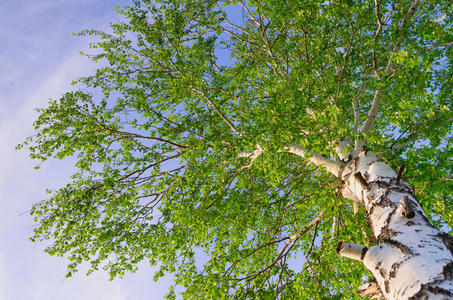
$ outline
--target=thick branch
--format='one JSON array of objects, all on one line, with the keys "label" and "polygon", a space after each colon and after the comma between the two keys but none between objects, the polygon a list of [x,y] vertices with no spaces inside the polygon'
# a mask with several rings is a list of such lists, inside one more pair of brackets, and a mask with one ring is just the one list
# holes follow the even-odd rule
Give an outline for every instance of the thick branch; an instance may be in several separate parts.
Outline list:
[{"label": "thick branch", "polygon": [[252,152],[253,153],[246,152],[242,152],[238,154],[238,158],[250,158],[251,160],[249,164],[242,168],[250,168],[255,160],[265,151],[260,145],[257,145],[257,149]]},{"label": "thick branch", "polygon": [[373,99],[372,105],[369,111],[366,119],[360,131],[361,132],[365,134],[368,134],[372,127],[379,111],[382,100],[382,90],[378,88],[375,92],[375,95]]},{"label": "thick branch", "polygon": [[297,145],[288,146],[285,150],[289,152],[308,159],[311,162],[316,165],[325,167],[327,171],[337,177],[340,177],[344,164],[338,161],[333,161],[323,156],[312,151],[308,151]]},{"label": "thick branch", "polygon": [[356,133],[358,129],[360,120],[359,113],[357,102],[363,92],[365,82],[363,82],[358,92],[353,99],[352,103],[353,109],[354,119],[353,132]]},{"label": "thick branch", "polygon": [[312,220],[308,225],[304,227],[304,229],[300,232],[291,236],[290,235],[290,240],[293,240],[298,239],[303,235],[308,232],[311,228],[322,220],[324,216],[324,210],[322,210],[315,219]]}]

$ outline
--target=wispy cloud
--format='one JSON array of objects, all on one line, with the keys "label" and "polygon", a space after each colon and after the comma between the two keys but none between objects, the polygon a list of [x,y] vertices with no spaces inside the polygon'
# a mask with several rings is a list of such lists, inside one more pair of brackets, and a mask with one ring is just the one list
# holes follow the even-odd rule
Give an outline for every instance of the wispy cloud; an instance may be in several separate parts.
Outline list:
[{"label": "wispy cloud", "polygon": [[[91,69],[91,65],[84,58],[76,54],[72,54],[59,64],[59,65],[47,78],[42,80],[39,86],[34,86],[30,89],[24,90],[20,90],[13,94],[14,100],[7,108],[0,124],[0,157],[5,158],[0,167],[0,173],[3,177],[0,181],[0,202],[2,219],[0,217],[0,232],[9,226],[13,226],[12,218],[16,217],[20,206],[24,211],[32,203],[27,199],[22,199],[22,201],[17,201],[19,196],[39,188],[43,190],[44,188],[43,184],[49,183],[49,178],[40,178],[37,171],[33,169],[33,163],[28,159],[26,151],[15,151],[14,146],[24,141],[25,137],[33,134],[32,122],[37,116],[34,108],[45,106],[49,98],[57,98],[62,95],[64,91],[70,89],[70,83],[74,76],[83,74]],[[60,175],[53,179],[67,179],[67,176]],[[62,167],[60,172],[67,168]],[[45,197],[42,193],[41,197]]]},{"label": "wispy cloud", "polygon": [[63,280],[66,270],[66,260],[48,256],[42,250],[42,246],[34,246],[27,240],[34,226],[28,214],[20,214],[30,209],[32,203],[45,197],[44,189],[48,187],[57,187],[68,181],[72,170],[70,162],[48,162],[38,171],[33,169],[34,163],[28,159],[26,151],[14,151],[15,145],[23,141],[26,136],[33,134],[32,122],[37,116],[34,108],[45,106],[49,98],[58,98],[66,91],[71,89],[70,82],[81,75],[90,73],[94,66],[77,52],[86,47],[88,41],[81,41],[72,37],[71,33],[87,27],[106,27],[109,21],[114,19],[112,5],[120,5],[109,0],[94,1],[90,0],[49,0],[41,1],[17,0],[0,3],[0,39],[4,42],[0,50],[0,251],[0,300],[15,300],[98,299],[103,300],[148,299],[150,295],[160,298],[165,288],[150,284],[151,276],[149,268],[123,280],[108,281],[107,275],[100,272],[86,278],[83,271],[72,279]]}]

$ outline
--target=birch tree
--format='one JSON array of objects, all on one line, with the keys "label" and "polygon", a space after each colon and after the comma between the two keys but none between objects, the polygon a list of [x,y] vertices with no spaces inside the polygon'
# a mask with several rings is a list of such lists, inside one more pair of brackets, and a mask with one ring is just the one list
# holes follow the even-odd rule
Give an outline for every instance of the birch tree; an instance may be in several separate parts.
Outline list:
[{"label": "birch tree", "polygon": [[68,258],[68,277],[84,262],[91,264],[91,272],[103,267],[112,278],[136,271],[138,262],[145,261],[160,268],[154,279],[173,273],[174,281],[167,298],[208,299],[342,299],[363,296],[393,299],[450,299],[453,295],[453,241],[448,232],[453,224],[452,173],[452,43],[451,2],[434,0],[422,1],[331,1],[295,0],[287,1],[137,0],[118,10],[122,17],[107,31],[87,30],[78,35],[98,37],[87,56],[99,64],[97,71],[75,81],[73,89],[39,110],[35,134],[18,147],[27,147],[33,160],[73,157],[77,171],[67,185],[49,192],[49,199],[36,203],[30,211],[37,224],[31,240],[48,243],[47,253]]}]

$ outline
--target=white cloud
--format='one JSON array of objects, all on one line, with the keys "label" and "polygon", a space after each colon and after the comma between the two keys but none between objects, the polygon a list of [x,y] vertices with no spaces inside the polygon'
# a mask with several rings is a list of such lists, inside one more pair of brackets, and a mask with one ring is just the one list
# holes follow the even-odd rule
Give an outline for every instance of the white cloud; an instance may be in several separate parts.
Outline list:
[{"label": "white cloud", "polygon": [[[31,250],[32,244],[27,240],[32,228],[32,223],[28,214],[19,214],[30,209],[32,203],[45,197],[44,189],[50,186],[55,187],[68,181],[72,168],[71,162],[59,161],[46,162],[41,170],[33,170],[34,163],[28,159],[26,151],[14,151],[14,145],[23,141],[25,137],[33,132],[32,125],[32,120],[36,118],[35,108],[45,106],[49,98],[58,98],[66,91],[72,88],[70,82],[79,76],[91,72],[93,65],[85,58],[75,53],[67,56],[46,78],[42,78],[39,86],[30,86],[29,90],[19,91],[15,97],[14,106],[0,125],[0,157],[5,158],[0,165],[0,300],[12,299],[51,300],[63,299],[70,300],[86,299],[111,300],[121,300],[130,299],[128,286],[123,287],[123,281],[109,281],[106,274],[101,271],[88,277],[83,270],[72,278],[63,280],[66,270],[67,261],[49,256],[42,251],[41,246]],[[26,289],[20,288],[24,284],[28,285]],[[5,255],[11,258],[5,261]]]},{"label": "white cloud", "polygon": [[[44,183],[49,182],[48,178],[39,177],[39,171],[33,169],[34,163],[28,159],[26,150],[17,151],[13,148],[25,139],[25,137],[33,133],[32,122],[37,116],[34,108],[44,106],[50,97],[58,97],[62,95],[64,91],[70,89],[69,83],[77,75],[81,75],[91,69],[87,60],[77,55],[71,55],[63,61],[47,79],[43,80],[41,85],[34,90],[20,91],[14,101],[15,107],[9,107],[10,112],[5,114],[0,125],[0,157],[4,158],[0,166],[0,234],[6,227],[15,225],[13,221],[21,211],[17,211],[21,206],[24,211],[31,206],[29,199],[23,199],[24,203],[20,203],[18,196],[27,192],[31,195],[36,194],[36,189],[44,190]],[[69,167],[60,163],[61,168],[61,173],[68,172]],[[62,175],[60,174],[52,179],[67,179],[68,174]],[[45,193],[37,192],[42,198]]]},{"label": "white cloud", "polygon": [[86,278],[83,271],[69,279],[64,280],[67,260],[49,256],[42,251],[42,246],[34,246],[27,240],[33,228],[31,217],[26,214],[20,214],[30,209],[31,204],[45,197],[44,188],[55,187],[67,182],[72,169],[70,162],[60,161],[50,161],[45,163],[40,171],[33,170],[34,163],[27,157],[27,152],[14,150],[15,145],[23,141],[27,135],[33,134],[32,123],[37,116],[34,109],[45,105],[49,98],[57,98],[71,88],[70,82],[77,77],[91,72],[93,65],[85,58],[78,54],[78,50],[86,48],[87,42],[78,40],[71,36],[71,32],[88,27],[105,27],[108,22],[114,19],[112,6],[120,3],[107,0],[50,0],[40,1],[19,0],[15,1],[3,1],[0,5],[0,39],[6,42],[0,50],[0,60],[2,64],[0,71],[0,253],[0,300],[55,300],[59,299],[72,300],[87,299],[112,300],[161,298],[169,283],[154,283],[151,279],[151,270],[147,264],[143,264],[143,270],[119,280],[109,281],[106,274],[101,271]]}]

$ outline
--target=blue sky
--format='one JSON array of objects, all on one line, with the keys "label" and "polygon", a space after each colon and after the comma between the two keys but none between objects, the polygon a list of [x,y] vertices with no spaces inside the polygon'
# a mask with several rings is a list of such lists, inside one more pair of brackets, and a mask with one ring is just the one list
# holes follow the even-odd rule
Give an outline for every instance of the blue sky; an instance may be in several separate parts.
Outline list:
[{"label": "blue sky", "polygon": [[113,8],[128,1],[88,0],[16,0],[0,2],[0,39],[2,43],[0,50],[0,249],[0,300],[83,299],[111,300],[134,299],[161,299],[167,290],[168,282],[155,283],[152,279],[152,268],[146,263],[142,264],[138,272],[110,282],[107,275],[102,271],[86,277],[83,269],[71,279],[65,279],[66,269],[66,262],[63,258],[51,257],[43,252],[44,245],[33,245],[28,239],[33,228],[33,221],[27,213],[33,203],[46,197],[45,188],[55,188],[62,185],[69,180],[71,169],[70,161],[53,161],[43,164],[40,170],[33,170],[35,163],[28,159],[27,152],[14,150],[15,145],[23,141],[26,136],[33,134],[32,123],[36,116],[35,108],[45,106],[49,98],[57,98],[71,88],[70,82],[81,75],[90,73],[95,66],[77,53],[88,48],[89,40],[71,36],[72,32],[76,32],[86,28],[106,29],[110,21],[114,21],[120,19]]}]

